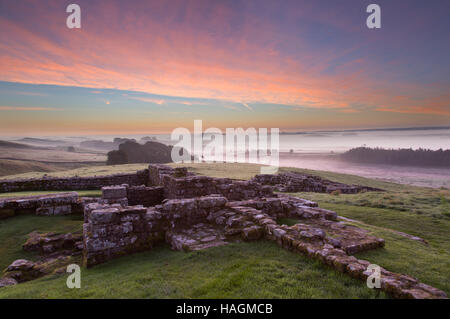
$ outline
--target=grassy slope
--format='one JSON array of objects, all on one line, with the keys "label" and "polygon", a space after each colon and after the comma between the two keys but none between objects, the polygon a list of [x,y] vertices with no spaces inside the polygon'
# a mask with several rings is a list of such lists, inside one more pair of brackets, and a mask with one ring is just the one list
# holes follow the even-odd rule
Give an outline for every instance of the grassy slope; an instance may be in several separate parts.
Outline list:
[{"label": "grassy slope", "polygon": [[[41,177],[48,172],[59,171],[67,169],[71,169],[83,167],[87,166],[87,164],[77,163],[49,163],[34,161],[13,160],[5,159],[0,159],[0,178],[4,178],[1,176],[6,176],[11,174],[11,172],[15,172],[16,174],[20,174],[29,172],[33,172]],[[42,173],[35,173],[40,172]]]},{"label": "grassy slope", "polygon": [[30,172],[38,172],[41,177],[43,173],[83,167],[87,165],[98,165],[106,160],[106,155],[98,152],[86,150],[79,150],[76,152],[68,152],[65,147],[56,148],[54,147],[40,147],[3,141],[0,141],[0,176],[12,175],[10,173],[18,174]]},{"label": "grassy slope", "polygon": [[[375,292],[366,288],[364,283],[353,280],[304,257],[279,249],[275,244],[267,242],[237,244],[191,253],[172,252],[165,246],[152,251],[122,258],[88,270],[83,269],[83,289],[75,291],[65,288],[65,276],[58,277],[54,276],[0,290],[0,297],[189,297],[195,298],[208,297],[289,297],[302,298],[321,297],[368,298],[376,296]],[[312,172],[317,175],[337,181],[383,188],[389,192],[375,192],[352,195],[336,195],[308,193],[294,194],[318,201],[321,207],[337,211],[339,215],[359,220],[358,226],[368,229],[374,234],[386,240],[386,248],[359,254],[358,256],[385,267],[390,270],[409,274],[450,294],[450,249],[448,207],[449,195],[448,190],[421,188],[395,184],[349,175],[325,172]],[[198,173],[219,177],[248,178],[259,172],[257,165],[243,164],[189,164]],[[1,231],[4,227],[0,226],[0,258],[6,264],[23,254],[20,248],[26,238],[16,237],[17,245],[4,241],[21,228],[24,235],[23,225],[12,226],[11,232],[7,233]],[[103,175],[106,170],[115,172],[135,170],[146,166],[100,167]],[[429,245],[400,236],[394,231],[402,231],[426,239]],[[41,229],[40,223],[54,218],[34,217],[33,227]],[[1,223],[18,223],[21,219],[13,218]],[[51,226],[60,227],[59,221]]]}]

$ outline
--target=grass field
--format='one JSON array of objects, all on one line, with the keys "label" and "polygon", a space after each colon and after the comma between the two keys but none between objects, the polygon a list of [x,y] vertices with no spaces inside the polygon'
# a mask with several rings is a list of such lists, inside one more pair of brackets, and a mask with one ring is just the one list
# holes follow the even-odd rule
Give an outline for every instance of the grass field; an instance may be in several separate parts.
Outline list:
[{"label": "grass field", "polygon": [[[280,249],[274,243],[264,241],[260,242],[234,244],[191,253],[174,252],[164,245],[151,251],[121,258],[95,268],[82,270],[82,289],[72,291],[65,286],[66,276],[50,276],[16,286],[0,289],[0,298],[183,298],[240,298],[374,298],[387,296],[367,288],[363,282],[356,281],[308,258]],[[342,216],[356,220],[355,224],[386,240],[386,248],[358,254],[358,258],[366,259],[390,270],[411,275],[450,294],[450,238],[449,189],[429,189],[390,183],[349,175],[317,171],[306,171],[332,180],[382,188],[387,192],[370,192],[353,195],[339,195],[308,193],[299,193],[293,195],[317,201],[321,207],[334,210]],[[33,258],[23,251],[20,246],[26,241],[26,234],[34,230],[47,231],[70,231],[81,228],[82,221],[73,217],[51,217],[22,216],[0,221],[0,266],[4,267],[17,258]],[[259,166],[248,164],[189,164],[192,170],[200,174],[215,176],[247,179],[259,172]],[[112,167],[96,167],[82,172],[83,168],[75,170],[71,174],[89,174],[102,175],[115,172],[136,170],[146,166],[124,165]],[[413,240],[396,233],[400,231],[423,238],[428,244]],[[59,174],[70,174],[70,170]]]},{"label": "grass field", "polygon": [[73,169],[82,167],[91,166],[94,164],[86,164],[74,162],[65,162],[51,163],[34,161],[14,160],[4,159],[0,159],[0,180],[4,176],[10,175],[12,171],[17,173],[16,174],[31,172],[40,172],[39,175],[41,176],[49,172]]},{"label": "grass field", "polygon": [[0,179],[20,179],[37,178],[41,178],[45,176],[50,177],[65,177],[80,176],[78,177],[96,176],[109,175],[119,173],[132,173],[138,170],[144,169],[149,166],[146,164],[127,164],[125,165],[97,166],[90,166],[66,170],[50,172],[29,172],[18,174],[1,176]]},{"label": "grass field", "polygon": [[92,151],[69,152],[63,149],[53,148],[22,148],[0,147],[0,158],[5,159],[10,159],[25,160],[41,162],[106,162],[106,155],[98,152]]},{"label": "grass field", "polygon": [[95,151],[81,150],[74,152],[69,152],[64,148],[44,147],[35,147],[19,144],[17,144],[0,141],[0,176],[10,175],[12,171],[16,174],[31,172],[39,172],[40,176],[48,172],[60,171],[65,170],[74,169],[87,166],[100,165],[106,161],[106,155]]}]

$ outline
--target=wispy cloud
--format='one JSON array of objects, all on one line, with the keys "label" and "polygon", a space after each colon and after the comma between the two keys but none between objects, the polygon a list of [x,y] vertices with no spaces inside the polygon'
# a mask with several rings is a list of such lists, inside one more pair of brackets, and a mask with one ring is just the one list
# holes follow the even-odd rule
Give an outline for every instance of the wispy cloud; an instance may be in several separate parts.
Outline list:
[{"label": "wispy cloud", "polygon": [[159,99],[146,97],[131,97],[131,99],[132,99],[144,102],[151,103],[159,105],[165,105],[166,103],[167,102],[163,99]]},{"label": "wispy cloud", "polygon": [[247,109],[252,111],[254,109],[246,103],[241,103],[243,106],[247,108]]}]

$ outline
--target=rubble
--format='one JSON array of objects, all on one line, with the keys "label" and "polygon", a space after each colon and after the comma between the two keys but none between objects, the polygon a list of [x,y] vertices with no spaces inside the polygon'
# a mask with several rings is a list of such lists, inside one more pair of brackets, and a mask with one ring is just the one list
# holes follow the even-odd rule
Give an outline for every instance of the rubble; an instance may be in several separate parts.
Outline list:
[{"label": "rubble", "polygon": [[51,274],[65,272],[66,266],[77,261],[71,256],[61,255],[57,257],[50,257],[34,262],[23,259],[16,260],[3,272],[3,276],[0,280],[0,288],[2,284],[6,286],[8,282],[10,285],[14,285],[14,282],[19,283],[32,280]]},{"label": "rubble", "polygon": [[51,232],[49,233],[43,233],[33,232],[28,235],[29,238],[23,246],[24,251],[34,251],[38,252],[42,255],[58,255],[56,256],[65,255],[71,255],[73,256],[81,254],[83,248],[82,237],[82,232],[80,231],[79,233],[75,233],[59,234]]}]

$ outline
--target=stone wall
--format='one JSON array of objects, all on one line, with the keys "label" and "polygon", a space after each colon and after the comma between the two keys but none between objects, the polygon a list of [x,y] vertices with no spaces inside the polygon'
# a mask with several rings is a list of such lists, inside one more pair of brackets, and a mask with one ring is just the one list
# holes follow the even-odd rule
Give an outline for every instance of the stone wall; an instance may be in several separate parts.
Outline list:
[{"label": "stone wall", "polygon": [[210,194],[219,194],[230,200],[241,200],[259,197],[268,197],[273,196],[272,187],[268,186],[264,186],[254,181],[238,181],[225,178],[215,178],[206,176],[202,176],[185,173],[188,176],[180,177],[182,172],[165,165],[152,165],[149,166],[149,185],[159,185],[164,187],[164,196],[169,199],[178,198],[190,198],[209,195]]},{"label": "stone wall", "polygon": [[148,170],[143,170],[130,174],[118,174],[105,176],[83,177],[58,178],[50,177],[35,179],[0,180],[0,193],[28,191],[44,191],[53,190],[57,191],[76,190],[92,190],[99,189],[104,186],[125,184],[132,185],[146,185],[148,181]]},{"label": "stone wall", "polygon": [[147,185],[150,186],[158,186],[162,185],[162,181],[163,177],[167,175],[169,176],[173,176],[175,171],[172,167],[162,164],[150,164],[148,168],[148,180]]},{"label": "stone wall", "polygon": [[12,198],[0,199],[0,219],[22,214],[53,215],[61,215],[70,214],[78,209],[82,204],[76,192],[71,192],[69,193],[64,193],[44,195],[33,196],[17,198]]},{"label": "stone wall", "polygon": [[[328,226],[325,232],[323,225],[311,224],[302,222],[292,226],[278,225],[269,215],[250,207],[237,206],[233,208],[239,213],[241,220],[255,224],[242,229],[242,237],[245,238],[249,233],[253,239],[258,239],[262,236],[269,240],[275,241],[280,247],[306,256],[317,260],[333,268],[354,278],[365,281],[373,273],[367,268],[371,263],[366,260],[359,259],[350,255],[357,251],[348,252],[341,241],[336,241],[334,234],[328,235],[330,229],[340,229],[339,233],[349,240],[356,236],[372,244],[360,248],[363,250],[372,249],[384,246],[384,240],[366,234],[359,228],[320,218],[312,218],[313,222],[319,220]],[[396,298],[412,298],[416,299],[429,298],[447,298],[445,292],[425,284],[410,276],[391,272],[381,267],[381,289]],[[230,220],[225,220],[226,225],[230,225]],[[237,220],[233,215],[232,220]]]},{"label": "stone wall", "polygon": [[318,176],[311,175],[294,172],[288,172],[286,173],[282,173],[275,175],[266,174],[256,175],[252,180],[262,184],[275,186],[275,189],[282,192],[307,192],[330,193],[337,192],[345,194],[354,194],[365,191],[383,191],[383,190],[365,186],[355,185],[349,185],[324,179]]},{"label": "stone wall", "polygon": [[139,186],[131,186],[127,188],[127,192],[128,204],[132,206],[135,205],[142,205],[146,207],[154,206],[162,203],[164,196],[164,188],[160,186],[155,186],[149,187],[143,185]]},{"label": "stone wall", "polygon": [[160,233],[149,225],[147,217],[147,209],[141,206],[135,206],[123,208],[118,204],[109,205],[93,204],[88,204],[85,208],[85,222],[83,225],[83,264],[87,267],[104,262],[118,256],[124,255],[139,251],[151,249],[156,242],[163,240],[163,232]]},{"label": "stone wall", "polygon": [[227,203],[225,198],[212,196],[203,198],[170,200],[161,205],[150,208],[146,208],[142,206],[131,206],[123,207],[119,204],[106,205],[97,203],[86,204],[83,228],[83,264],[88,267],[104,262],[116,257],[136,252],[150,249],[156,244],[165,240],[166,231],[174,230],[183,227],[188,227],[200,221],[204,221],[209,213],[220,209]]}]

